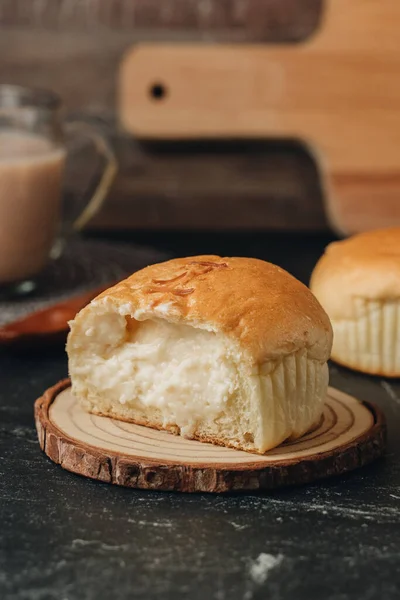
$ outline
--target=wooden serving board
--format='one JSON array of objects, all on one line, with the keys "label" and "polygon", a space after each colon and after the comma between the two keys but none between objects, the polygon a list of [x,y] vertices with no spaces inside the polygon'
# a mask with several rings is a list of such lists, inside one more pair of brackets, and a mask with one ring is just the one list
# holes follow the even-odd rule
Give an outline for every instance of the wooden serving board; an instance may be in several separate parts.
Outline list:
[{"label": "wooden serving board", "polygon": [[[184,40],[205,40],[215,43],[293,43],[302,41],[312,34],[320,22],[324,0],[116,0],[0,0],[0,81],[30,86],[51,88],[62,96],[67,114],[85,119],[103,131],[113,145],[118,157],[119,169],[116,180],[102,209],[87,226],[92,230],[231,230],[326,231],[328,225],[324,216],[320,188],[314,163],[297,145],[260,140],[245,145],[217,140],[211,144],[188,140],[178,144],[174,150],[168,141],[160,152],[151,144],[138,143],[134,136],[121,130],[116,121],[115,91],[116,77],[122,56],[134,44],[147,40],[174,43]],[[66,195],[80,193],[85,185],[89,186],[94,160],[85,152],[79,152],[79,160],[68,160]],[[29,62],[25,57],[29,46]]]},{"label": "wooden serving board", "polygon": [[400,0],[326,0],[324,12],[318,32],[301,44],[270,46],[258,44],[148,44],[136,46],[127,53],[121,67],[119,82],[119,112],[122,125],[141,139],[170,139],[215,137],[234,138],[248,137],[298,139],[304,142],[316,158],[324,188],[327,213],[331,224],[338,232],[347,234],[400,222],[400,85],[398,75],[400,71]]},{"label": "wooden serving board", "polygon": [[281,486],[304,483],[349,471],[366,464],[383,454],[386,442],[386,429],[383,415],[378,408],[369,403],[364,403],[333,388],[329,388],[325,409],[319,425],[299,440],[284,444],[262,456],[190,440],[164,432],[89,414],[83,411],[71,391],[69,380],[64,380],[48,390],[35,402],[35,418],[40,445],[49,458],[69,471],[105,482],[136,488],[189,492],[220,492],[276,488]]}]

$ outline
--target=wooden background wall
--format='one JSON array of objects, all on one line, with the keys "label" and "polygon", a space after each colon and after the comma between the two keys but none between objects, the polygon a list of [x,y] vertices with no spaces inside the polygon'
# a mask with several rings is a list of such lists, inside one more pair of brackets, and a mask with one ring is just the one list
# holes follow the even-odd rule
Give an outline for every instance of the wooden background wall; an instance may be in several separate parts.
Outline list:
[{"label": "wooden background wall", "polygon": [[311,158],[298,145],[269,142],[232,144],[202,143],[149,146],[131,138],[120,129],[115,111],[116,74],[123,52],[140,40],[193,40],[231,42],[297,43],[313,33],[318,26],[323,9],[323,0],[0,0],[0,81],[51,88],[62,95],[68,114],[83,115],[103,129],[114,143],[120,163],[120,172],[105,206],[90,226],[96,228],[213,228],[251,228],[319,230],[326,228],[317,173]]}]

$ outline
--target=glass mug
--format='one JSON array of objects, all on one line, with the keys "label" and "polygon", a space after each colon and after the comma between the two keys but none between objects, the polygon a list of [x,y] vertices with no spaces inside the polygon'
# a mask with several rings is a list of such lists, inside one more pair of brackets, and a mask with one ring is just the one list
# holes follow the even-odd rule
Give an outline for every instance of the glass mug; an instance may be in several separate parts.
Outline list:
[{"label": "glass mug", "polygon": [[[117,162],[113,151],[106,139],[92,126],[82,121],[62,122],[61,99],[53,92],[10,85],[0,85],[0,296],[28,293],[36,287],[37,277],[51,260],[59,256],[64,242],[74,232],[81,229],[100,208],[117,172]],[[84,138],[89,139],[94,147],[97,155],[103,159],[104,166],[97,180],[94,192],[88,199],[80,192],[78,215],[75,201],[62,202],[67,152],[67,139],[78,142]]]}]

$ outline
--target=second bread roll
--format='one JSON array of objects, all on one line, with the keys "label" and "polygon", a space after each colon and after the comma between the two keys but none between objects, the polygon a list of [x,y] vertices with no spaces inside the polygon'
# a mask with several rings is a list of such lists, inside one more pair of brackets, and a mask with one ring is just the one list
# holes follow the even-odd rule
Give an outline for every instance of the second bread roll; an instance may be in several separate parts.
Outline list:
[{"label": "second bread roll", "polygon": [[367,232],[330,244],[315,268],[310,281],[310,288],[327,312],[331,320],[334,332],[332,359],[348,367],[368,373],[394,377],[400,376],[400,228],[390,228]]}]

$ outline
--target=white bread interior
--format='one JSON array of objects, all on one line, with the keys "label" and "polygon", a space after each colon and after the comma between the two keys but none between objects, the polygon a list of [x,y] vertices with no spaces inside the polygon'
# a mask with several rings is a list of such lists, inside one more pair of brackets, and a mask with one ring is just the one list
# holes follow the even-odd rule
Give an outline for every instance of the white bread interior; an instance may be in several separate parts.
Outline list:
[{"label": "white bread interior", "polygon": [[[70,373],[74,392],[87,411],[169,431],[191,438],[259,453],[263,453],[290,438],[300,437],[320,419],[328,383],[327,361],[332,339],[329,321],[314,299],[310,302],[311,309],[299,330],[296,345],[283,339],[282,344],[289,351],[277,353],[272,347],[256,357],[254,348],[224,328],[221,315],[218,322],[188,317],[188,296],[179,294],[176,302],[163,292],[163,302],[154,302],[154,297],[148,299],[141,286],[130,293],[124,288],[103,295],[82,311],[72,323],[67,347]],[[304,334],[304,326],[313,327],[312,311],[321,311],[318,336],[311,336],[313,345],[306,347],[310,336]],[[196,257],[203,260],[223,260],[218,257]],[[222,259],[231,265],[234,260],[248,261],[252,259]],[[312,295],[301,283],[301,294]],[[277,313],[275,320],[279,328],[279,317]],[[250,328],[250,321],[241,325]],[[191,278],[192,290],[196,278]]]}]

